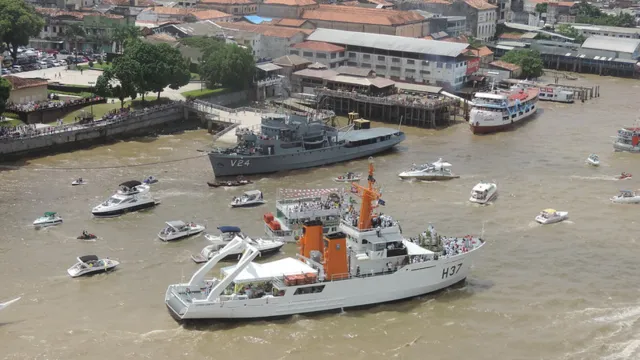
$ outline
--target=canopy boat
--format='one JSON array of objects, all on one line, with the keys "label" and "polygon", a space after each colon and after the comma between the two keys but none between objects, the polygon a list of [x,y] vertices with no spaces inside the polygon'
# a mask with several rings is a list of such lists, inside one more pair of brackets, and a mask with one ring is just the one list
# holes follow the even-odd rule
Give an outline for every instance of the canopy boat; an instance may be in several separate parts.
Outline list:
[{"label": "canopy boat", "polygon": [[190,222],[191,223],[186,223],[182,221],[170,221],[166,223],[167,227],[162,230],[157,236],[163,241],[172,241],[177,240],[198,234],[204,231],[205,227],[201,225]]},{"label": "canopy boat", "polygon": [[143,181],[144,184],[149,185],[153,184],[158,182],[158,180],[152,176],[146,177]]},{"label": "canopy boat", "polygon": [[452,173],[450,169],[452,165],[441,158],[437,161],[430,164],[425,164],[417,166],[414,164],[410,170],[400,173],[399,176],[402,179],[414,179],[427,181],[440,180],[448,180],[460,177]]},{"label": "canopy boat", "polygon": [[106,258],[107,259],[101,259],[94,255],[85,255],[77,258],[77,263],[67,270],[68,274],[72,277],[77,277],[85,275],[93,274],[97,273],[106,272],[113,269],[120,264],[117,261]]},{"label": "canopy boat", "polygon": [[535,219],[538,223],[545,224],[551,224],[563,221],[568,219],[568,212],[561,211],[557,211],[553,209],[546,209],[541,212]]},{"label": "canopy boat", "polygon": [[267,202],[263,199],[263,193],[259,190],[251,190],[246,192],[240,197],[233,197],[232,201],[229,205],[233,208],[254,206],[261,205]]},{"label": "canopy boat", "polygon": [[600,161],[598,155],[594,154],[590,154],[586,160],[586,162],[590,165],[594,166],[598,166],[600,165]]},{"label": "canopy boat", "polygon": [[481,204],[486,204],[494,200],[498,195],[497,185],[494,183],[488,183],[482,182],[473,187],[471,192],[471,196],[469,199],[470,202]]},{"label": "canopy boat", "polygon": [[72,185],[73,186],[83,185],[87,184],[87,182],[81,178],[79,178],[75,180],[71,183]]},{"label": "canopy boat", "polygon": [[133,180],[120,184],[120,189],[108,199],[102,203],[96,206],[92,210],[92,214],[97,217],[112,217],[121,215],[129,212],[133,212],[152,208],[160,203],[152,198],[149,192],[150,187],[137,181]]},{"label": "canopy boat", "polygon": [[0,303],[0,310],[2,310],[6,308],[10,305],[20,300],[22,298],[20,297],[14,299],[3,303]]},{"label": "canopy boat", "polygon": [[88,233],[85,231],[83,231],[83,234],[77,237],[77,239],[84,240],[88,240],[97,239],[97,236],[94,234]]},{"label": "canopy boat", "polygon": [[632,178],[632,174],[624,172],[620,174],[618,177],[619,180],[623,180]]},{"label": "canopy boat", "polygon": [[127,181],[120,184],[117,193],[123,195],[129,195],[140,194],[144,193],[149,192],[150,188],[149,185],[141,183],[140,181],[134,180],[130,180],[132,181]]},{"label": "canopy boat", "polygon": [[53,226],[58,225],[63,223],[63,219],[55,212],[46,212],[45,211],[44,216],[40,217],[33,222],[34,227],[42,227]]},{"label": "canopy boat", "polygon": [[[403,237],[398,222],[387,215],[373,213],[380,202],[380,190],[374,189],[373,164],[370,164],[368,187],[356,184],[357,194],[362,199],[359,211],[353,208],[340,224],[340,232],[324,235],[322,221],[311,220],[305,222],[297,257],[259,263],[253,261],[261,252],[245,238],[237,236],[196,271],[188,282],[169,285],[165,294],[165,302],[170,312],[177,320],[206,319],[257,319],[351,308],[377,304],[411,298],[440,290],[464,281],[469,275],[475,255],[484,244],[482,239],[469,236],[462,238],[436,237],[431,244],[423,246]],[[243,253],[237,264],[220,269],[220,277],[208,278],[209,274],[224,257],[237,252]]]},{"label": "canopy boat", "polygon": [[335,178],[334,179],[335,182],[358,182],[361,180],[362,174],[358,173],[348,172],[345,175],[339,176]]},{"label": "canopy boat", "polygon": [[640,195],[635,192],[627,190],[620,190],[619,194],[611,198],[611,201],[615,203],[630,204],[636,204],[640,203]]},{"label": "canopy boat", "polygon": [[[234,238],[239,237],[244,239],[255,247],[259,252],[259,256],[264,256],[277,253],[285,244],[285,242],[278,239],[252,239],[243,234],[239,227],[231,226],[222,226],[217,228],[220,231],[220,235],[205,234],[205,238],[213,244],[204,247],[200,254],[191,256],[192,260],[197,263],[207,262],[221,250],[231,242]],[[237,259],[241,257],[242,253],[240,250],[235,252],[230,252],[223,260]]]},{"label": "canopy boat", "polygon": [[218,187],[233,187],[246,185],[254,183],[251,180],[245,179],[241,177],[238,177],[238,179],[231,181],[232,180],[226,181],[207,182],[208,186],[211,187],[217,188]]}]

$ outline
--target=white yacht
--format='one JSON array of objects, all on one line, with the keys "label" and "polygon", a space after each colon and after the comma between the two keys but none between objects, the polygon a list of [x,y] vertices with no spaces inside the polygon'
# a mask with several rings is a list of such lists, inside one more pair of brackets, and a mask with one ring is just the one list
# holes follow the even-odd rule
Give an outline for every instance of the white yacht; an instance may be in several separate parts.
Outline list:
[{"label": "white yacht", "polygon": [[611,198],[611,201],[615,203],[630,204],[636,204],[640,203],[640,195],[635,192],[627,190],[621,190],[619,194]]},{"label": "white yacht", "polygon": [[3,303],[0,303],[0,310],[2,310],[6,308],[10,305],[20,300],[22,298],[20,297],[14,299]]},{"label": "white yacht", "polygon": [[129,212],[133,212],[154,207],[159,203],[149,195],[149,186],[142,184],[138,181],[129,181],[124,183],[120,184],[120,189],[108,199],[99,205],[93,208],[92,214],[97,217],[109,217],[118,216]]},{"label": "white yacht", "polygon": [[277,195],[275,213],[268,212],[263,216],[265,232],[269,238],[281,238],[286,242],[296,242],[302,234],[302,224],[307,221],[316,219],[323,224],[323,233],[328,234],[337,232],[340,221],[341,211],[349,206],[344,205],[346,198],[344,189],[330,188],[328,189],[279,189]]},{"label": "white yacht", "polygon": [[598,155],[594,154],[590,154],[586,160],[586,161],[589,165],[596,166],[596,167],[600,165],[600,161]]},{"label": "white yacht", "polygon": [[346,174],[339,176],[335,178],[334,179],[335,182],[358,182],[362,179],[362,174],[358,173],[348,172]]},{"label": "white yacht", "polygon": [[81,178],[79,178],[75,180],[70,184],[73,186],[83,185],[87,184],[87,182]]},{"label": "white yacht", "polygon": [[414,164],[410,170],[400,173],[399,176],[402,179],[413,179],[430,181],[435,180],[448,180],[450,179],[459,178],[459,176],[452,173],[450,169],[452,165],[448,162],[444,162],[441,157],[439,160],[433,163],[417,166]]},{"label": "white yacht", "polygon": [[469,199],[470,202],[481,204],[486,204],[491,202],[497,198],[498,194],[497,185],[493,183],[480,182],[472,189],[470,198]]},{"label": "white yacht", "polygon": [[[205,238],[213,244],[207,246],[197,255],[192,255],[192,260],[197,263],[207,262],[221,250],[231,242],[234,238],[239,237],[245,239],[245,241],[255,247],[260,252],[259,256],[264,256],[277,253],[285,244],[284,242],[278,239],[252,239],[243,234],[239,228],[234,226],[222,226],[217,228],[220,231],[220,235],[205,234]],[[231,252],[224,258],[221,260],[237,259],[241,257],[243,251],[237,251],[235,252]]]},{"label": "white yacht", "polygon": [[568,219],[568,212],[561,211],[557,211],[553,209],[545,209],[534,219],[541,224],[551,224],[560,222]]},{"label": "white yacht", "polygon": [[242,207],[247,207],[261,205],[267,202],[263,199],[263,193],[259,190],[251,190],[243,193],[242,197],[233,197],[232,201],[229,205],[233,208]]},{"label": "white yacht", "polygon": [[165,223],[167,225],[157,236],[163,241],[174,241],[201,233],[206,228],[202,225],[197,224],[190,222],[191,223],[186,223],[182,221],[170,221]]},{"label": "white yacht", "polygon": [[114,260],[108,259],[101,259],[94,255],[85,255],[77,258],[78,262],[67,270],[68,274],[72,277],[76,277],[103,272],[106,272],[113,269],[120,264],[119,262]]},{"label": "white yacht", "polygon": [[[386,215],[374,215],[374,203],[379,203],[380,193],[374,188],[373,167],[371,163],[368,187],[357,185],[362,200],[359,212],[350,213],[340,225],[340,232],[323,236],[323,225],[312,222],[305,223],[297,258],[287,258],[265,263],[253,263],[260,252],[244,238],[237,236],[197,271],[188,282],[168,286],[165,296],[165,302],[171,314],[178,320],[201,319],[255,319],[317,312],[384,303],[418,296],[440,290],[465,280],[469,274],[474,257],[485,242],[481,239],[472,237],[456,238],[435,237],[432,243],[422,246],[403,237],[398,223]],[[242,250],[242,255],[237,265],[222,268],[220,277],[207,279],[207,275],[223,257]]]},{"label": "white yacht", "polygon": [[58,225],[63,223],[63,219],[55,212],[45,212],[43,216],[36,219],[33,223],[34,227],[38,228]]}]

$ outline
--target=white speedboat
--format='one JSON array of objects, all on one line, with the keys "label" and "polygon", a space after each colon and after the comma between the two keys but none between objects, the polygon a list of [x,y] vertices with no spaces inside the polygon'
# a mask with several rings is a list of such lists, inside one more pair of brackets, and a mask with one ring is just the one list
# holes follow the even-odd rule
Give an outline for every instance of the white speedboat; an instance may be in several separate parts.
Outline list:
[{"label": "white speedboat", "polygon": [[496,199],[498,194],[497,185],[494,183],[490,183],[480,182],[472,189],[470,198],[469,199],[470,202],[481,204],[486,204]]},{"label": "white speedboat", "polygon": [[206,228],[202,225],[191,223],[186,223],[182,221],[170,221],[166,223],[167,227],[162,230],[157,236],[163,241],[172,241],[177,240],[194,235],[201,233]]},{"label": "white speedboat", "polygon": [[20,300],[22,298],[20,297],[14,299],[3,303],[0,303],[0,310],[2,310],[6,308],[10,305]]},{"label": "white speedboat", "polygon": [[611,198],[611,201],[615,203],[630,204],[636,204],[640,203],[640,195],[635,192],[627,190],[621,190],[619,194]]},{"label": "white speedboat", "polygon": [[589,165],[596,166],[596,167],[600,165],[600,161],[598,155],[594,154],[590,154],[586,161]]},{"label": "white speedboat", "polygon": [[149,185],[153,184],[158,182],[158,180],[152,176],[146,177],[143,181],[144,184]]},{"label": "white speedboat", "polygon": [[263,199],[263,193],[259,190],[251,190],[246,192],[240,197],[233,197],[232,201],[229,205],[233,208],[240,207],[247,207],[261,205],[267,202]]},{"label": "white speedboat", "polygon": [[[469,236],[462,238],[436,236],[431,244],[420,245],[402,236],[399,224],[387,215],[374,215],[373,203],[380,199],[380,192],[374,188],[373,164],[370,164],[368,187],[356,185],[358,196],[362,196],[360,210],[354,209],[348,213],[355,221],[342,220],[339,232],[324,235],[322,221],[309,221],[304,223],[304,231],[299,243],[299,253],[295,259],[290,257],[268,262],[252,262],[261,252],[244,238],[237,236],[192,275],[188,282],[168,286],[164,301],[173,317],[179,320],[202,319],[256,319],[335,310],[371,305],[411,298],[438,291],[464,281],[470,274],[474,257],[485,243],[482,239]],[[220,277],[209,278],[208,275],[221,259],[238,251],[243,252],[237,264],[220,269]]]},{"label": "white speedboat", "polygon": [[425,164],[417,166],[414,164],[410,170],[400,173],[399,176],[402,179],[413,179],[429,181],[436,180],[448,180],[460,177],[452,173],[450,169],[451,165],[449,162],[444,162],[441,157],[438,161],[430,164]]},{"label": "white speedboat", "polygon": [[43,216],[36,219],[32,224],[36,227],[45,227],[58,225],[63,223],[63,219],[55,212],[45,212]]},{"label": "white speedboat", "polygon": [[99,205],[93,208],[92,214],[97,217],[111,217],[121,215],[125,213],[138,211],[154,207],[159,203],[148,194],[149,186],[141,184],[139,181],[130,181],[120,184],[120,189],[108,199]]},{"label": "white speedboat", "polygon": [[113,269],[120,264],[117,261],[106,258],[107,259],[101,259],[94,255],[85,255],[77,258],[78,262],[67,270],[68,274],[72,277],[76,277],[108,271]]},{"label": "white speedboat", "polygon": [[[244,239],[259,251],[259,256],[264,256],[273,254],[279,252],[281,248],[285,245],[285,242],[279,239],[252,239],[243,234],[239,228],[234,226],[222,226],[217,228],[220,232],[220,235],[205,234],[205,238],[213,244],[204,247],[200,254],[191,256],[192,260],[197,263],[202,263],[209,260],[232,241],[236,236]],[[233,252],[229,252],[223,260],[236,259],[242,256],[242,251],[237,251]]]},{"label": "white speedboat", "polygon": [[541,212],[535,219],[538,223],[543,224],[551,224],[560,222],[568,219],[568,212],[562,211],[557,211],[553,209],[546,209]]},{"label": "white speedboat", "polygon": [[87,182],[81,178],[77,178],[79,179],[73,181],[71,184],[73,186],[83,185],[87,184]]},{"label": "white speedboat", "polygon": [[335,178],[334,179],[335,182],[358,182],[361,180],[362,174],[358,173],[348,172],[344,175],[342,175]]}]

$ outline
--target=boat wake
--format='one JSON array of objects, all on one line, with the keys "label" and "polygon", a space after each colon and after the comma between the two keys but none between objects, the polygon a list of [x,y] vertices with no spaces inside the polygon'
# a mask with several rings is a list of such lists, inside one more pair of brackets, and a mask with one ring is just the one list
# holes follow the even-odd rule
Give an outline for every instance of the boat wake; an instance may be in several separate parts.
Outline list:
[{"label": "boat wake", "polygon": [[619,180],[618,177],[614,176],[603,175],[597,176],[583,176],[574,175],[570,176],[571,179],[586,180],[608,181],[614,181]]}]

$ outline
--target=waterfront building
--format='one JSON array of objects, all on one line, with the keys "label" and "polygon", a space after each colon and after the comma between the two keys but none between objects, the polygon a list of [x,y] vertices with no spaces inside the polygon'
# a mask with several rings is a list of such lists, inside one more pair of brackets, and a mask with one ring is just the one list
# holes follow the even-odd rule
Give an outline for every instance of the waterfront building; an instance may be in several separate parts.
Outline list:
[{"label": "waterfront building", "polygon": [[257,1],[251,0],[200,0],[194,5],[199,8],[210,9],[215,9],[234,16],[234,18],[239,19],[246,15],[251,15],[257,13],[258,5]]},{"label": "waterfront building", "polygon": [[23,78],[11,75],[5,76],[4,77],[11,85],[11,89],[10,96],[7,102],[17,104],[24,104],[34,102],[46,101],[48,96],[47,89],[47,85],[48,83],[46,79],[36,78]]},{"label": "waterfront building", "polygon": [[586,37],[593,36],[599,36],[634,39],[640,39],[640,28],[635,28],[619,27],[598,25],[584,24],[568,24],[575,28],[580,34]]},{"label": "waterfront building", "polygon": [[317,62],[325,65],[330,68],[335,68],[339,66],[346,65],[347,61],[345,47],[324,42],[308,41],[292,45],[289,50],[289,55],[299,55],[313,62]]},{"label": "waterfront building", "polygon": [[173,21],[182,23],[189,19],[193,19],[199,21],[210,20],[224,22],[233,21],[233,16],[215,9],[201,9],[177,7],[169,7],[159,6],[145,9],[137,15],[136,22],[151,24],[160,24]]},{"label": "waterfront building", "polygon": [[615,38],[604,36],[591,36],[585,40],[581,47],[583,49],[600,50],[613,53],[613,57],[623,59],[632,60],[636,60],[640,59],[640,39]]}]

